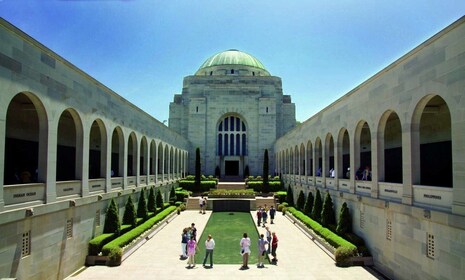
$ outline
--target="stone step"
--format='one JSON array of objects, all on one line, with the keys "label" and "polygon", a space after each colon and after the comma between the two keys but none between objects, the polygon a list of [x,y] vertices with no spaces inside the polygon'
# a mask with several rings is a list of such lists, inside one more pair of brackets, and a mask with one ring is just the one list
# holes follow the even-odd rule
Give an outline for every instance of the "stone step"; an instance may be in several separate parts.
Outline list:
[{"label": "stone step", "polygon": [[235,190],[241,190],[246,189],[246,187],[245,182],[219,182],[217,186],[217,189]]}]

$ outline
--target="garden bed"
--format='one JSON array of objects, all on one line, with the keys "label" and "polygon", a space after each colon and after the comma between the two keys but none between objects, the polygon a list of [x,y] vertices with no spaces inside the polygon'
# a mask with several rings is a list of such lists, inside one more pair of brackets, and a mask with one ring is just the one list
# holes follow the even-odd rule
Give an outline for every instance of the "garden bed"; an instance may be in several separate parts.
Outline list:
[{"label": "garden bed", "polygon": [[175,211],[170,213],[166,218],[156,224],[148,230],[144,232],[137,238],[127,245],[122,248],[123,251],[121,259],[119,262],[112,262],[109,258],[109,256],[96,255],[88,255],[86,258],[86,266],[102,265],[115,266],[119,265],[127,258],[145,243],[152,238],[155,234],[166,226],[170,222],[177,217],[177,212]]},{"label": "garden bed", "polygon": [[337,266],[372,266],[374,265],[372,256],[354,256],[347,259],[342,262],[336,262],[335,253],[337,249],[330,244],[322,237],[315,233],[312,229],[308,227],[297,218],[288,211],[285,215],[292,223],[298,227],[319,247],[335,261]]}]

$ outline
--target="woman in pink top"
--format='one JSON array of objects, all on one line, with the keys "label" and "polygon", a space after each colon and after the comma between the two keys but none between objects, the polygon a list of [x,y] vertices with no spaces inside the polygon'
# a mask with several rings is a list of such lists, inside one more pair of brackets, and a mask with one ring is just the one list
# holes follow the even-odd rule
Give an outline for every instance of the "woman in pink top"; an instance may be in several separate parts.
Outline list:
[{"label": "woman in pink top", "polygon": [[188,265],[188,268],[192,268],[195,267],[195,256],[196,252],[197,244],[194,238],[194,236],[191,236],[191,237],[187,244]]}]

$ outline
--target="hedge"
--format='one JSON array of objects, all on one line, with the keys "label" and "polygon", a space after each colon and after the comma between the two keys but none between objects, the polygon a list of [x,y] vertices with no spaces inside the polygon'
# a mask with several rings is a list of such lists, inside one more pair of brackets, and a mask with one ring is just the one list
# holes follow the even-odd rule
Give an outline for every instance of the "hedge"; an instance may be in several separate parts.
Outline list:
[{"label": "hedge", "polygon": [[335,255],[336,263],[344,262],[346,260],[351,257],[356,256],[357,252],[357,247],[353,244],[344,239],[310,218],[303,213],[297,210],[293,207],[289,207],[288,210],[291,213],[308,227],[312,229],[314,232],[322,237],[331,245],[336,248]]},{"label": "hedge", "polygon": [[[248,181],[247,186],[248,184],[248,188],[252,188],[255,192],[262,192],[263,190],[263,181]],[[281,190],[282,189],[280,181],[269,181],[269,191],[272,192],[276,192]]]},{"label": "hedge", "polygon": [[217,183],[216,184],[216,180],[210,180],[212,181],[204,180],[206,181],[201,181],[200,186],[198,187],[195,186],[195,181],[193,180],[180,180],[179,183],[179,187],[180,187],[189,191],[196,192],[206,192],[210,190],[211,188],[215,188]]},{"label": "hedge", "polygon": [[113,240],[116,236],[114,233],[106,233],[99,235],[89,241],[88,250],[88,255],[90,255],[97,256],[101,251],[103,246]]},{"label": "hedge", "polygon": [[108,256],[111,264],[119,264],[121,261],[123,250],[121,249],[139,236],[143,233],[151,228],[156,224],[168,216],[172,212],[176,210],[176,206],[170,206],[164,210],[152,218],[151,218],[141,225],[122,235],[103,246],[102,253],[104,256]]}]

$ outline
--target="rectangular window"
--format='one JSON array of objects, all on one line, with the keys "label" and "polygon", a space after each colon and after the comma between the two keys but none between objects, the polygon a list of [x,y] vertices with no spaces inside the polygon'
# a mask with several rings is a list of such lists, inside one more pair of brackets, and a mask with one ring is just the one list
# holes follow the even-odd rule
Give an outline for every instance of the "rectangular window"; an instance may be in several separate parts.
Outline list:
[{"label": "rectangular window", "polygon": [[435,244],[434,235],[427,233],[427,243],[426,241],[427,247],[427,257],[433,259],[434,259],[435,255]]},{"label": "rectangular window", "polygon": [[387,219],[386,222],[386,236],[387,240],[392,240],[392,224],[391,220]]},{"label": "rectangular window", "polygon": [[73,234],[73,219],[71,218],[72,219],[68,219],[66,223],[66,234],[67,238],[72,238]]},{"label": "rectangular window", "polygon": [[22,257],[24,257],[30,255],[31,251],[31,245],[30,234],[31,232],[29,230],[28,232],[24,232],[22,235],[22,249],[21,253]]}]

